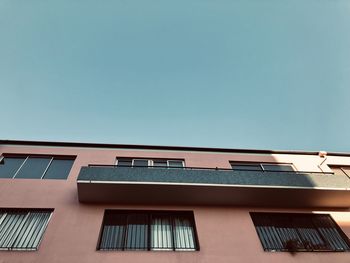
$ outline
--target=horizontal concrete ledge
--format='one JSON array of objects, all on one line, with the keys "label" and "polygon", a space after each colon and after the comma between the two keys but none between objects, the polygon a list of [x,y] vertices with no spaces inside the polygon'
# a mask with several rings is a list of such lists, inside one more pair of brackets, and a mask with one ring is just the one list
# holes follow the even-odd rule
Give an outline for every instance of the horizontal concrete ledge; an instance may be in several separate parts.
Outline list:
[{"label": "horizontal concrete ledge", "polygon": [[223,184],[210,184],[202,183],[204,184],[196,183],[183,183],[161,182],[146,182],[124,181],[95,181],[81,180],[77,180],[78,185],[79,184],[116,184],[139,185],[166,185],[189,186],[200,186],[223,187],[230,187],[253,188],[262,188],[285,189],[305,189],[309,190],[311,189],[318,190],[322,190],[326,191],[330,190],[339,191],[350,191],[350,188],[342,188],[320,187],[311,187],[289,186],[281,186],[259,185],[245,185]]},{"label": "horizontal concrete ledge", "polygon": [[324,174],[285,172],[277,172],[210,170],[170,169],[163,169],[120,167],[115,168],[105,167],[82,167],[77,180],[79,201],[81,202],[137,204],[207,205],[225,205],[291,207],[350,207],[350,181],[348,177],[331,174]]},{"label": "horizontal concrete ledge", "polygon": [[275,188],[231,186],[227,187],[223,186],[179,184],[163,184],[121,183],[105,183],[101,184],[97,183],[78,182],[78,194],[80,202],[97,203],[139,204],[176,205],[221,205],[244,206],[283,207],[299,208],[308,207],[330,207],[345,208],[350,207],[350,190],[345,190],[286,188]]}]

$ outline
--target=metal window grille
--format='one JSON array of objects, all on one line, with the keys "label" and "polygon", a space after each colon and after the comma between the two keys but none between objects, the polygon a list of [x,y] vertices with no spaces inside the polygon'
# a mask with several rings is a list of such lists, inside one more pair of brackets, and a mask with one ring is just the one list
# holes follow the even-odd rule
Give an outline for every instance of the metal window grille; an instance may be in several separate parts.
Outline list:
[{"label": "metal window grille", "polygon": [[9,209],[0,209],[0,250],[37,250],[46,228],[50,217],[52,213],[52,210],[37,210],[15,209],[17,210]]},{"label": "metal window grille", "polygon": [[260,240],[265,251],[288,251],[292,252],[301,251],[350,251],[350,242],[347,237],[331,217],[330,215],[324,214],[304,214],[282,213],[250,213]]},{"label": "metal window grille", "polygon": [[199,250],[197,237],[195,228],[193,212],[177,212],[171,211],[167,212],[153,211],[149,212],[141,211],[107,210],[105,213],[98,249],[101,250],[147,250],[192,251]]}]

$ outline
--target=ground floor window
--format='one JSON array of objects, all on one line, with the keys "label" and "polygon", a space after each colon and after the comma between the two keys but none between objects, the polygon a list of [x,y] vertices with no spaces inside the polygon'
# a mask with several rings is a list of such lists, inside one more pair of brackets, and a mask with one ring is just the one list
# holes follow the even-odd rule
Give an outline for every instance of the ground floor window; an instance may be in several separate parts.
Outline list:
[{"label": "ground floor window", "polygon": [[117,210],[106,210],[105,212],[101,234],[98,249],[101,250],[162,250],[185,251],[192,251],[199,250],[198,241],[195,226],[193,213],[188,211],[181,212],[175,211],[151,211]]},{"label": "ground floor window", "polygon": [[301,251],[350,251],[350,243],[348,238],[335,222],[329,214],[312,214],[290,213],[250,213],[260,240],[265,251],[288,251],[292,252]]}]

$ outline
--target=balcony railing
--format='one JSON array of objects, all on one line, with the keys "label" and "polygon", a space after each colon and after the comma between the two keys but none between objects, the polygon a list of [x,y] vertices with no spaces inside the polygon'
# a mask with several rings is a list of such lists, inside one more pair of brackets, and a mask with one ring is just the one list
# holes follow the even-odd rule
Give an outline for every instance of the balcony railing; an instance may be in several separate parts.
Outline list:
[{"label": "balcony railing", "polygon": [[93,167],[114,168],[119,168],[123,167],[134,168],[148,168],[153,169],[151,168],[170,169],[191,170],[202,170],[223,171],[241,171],[262,172],[270,172],[285,173],[306,174],[318,174],[320,175],[325,174],[334,175],[334,172],[330,172],[302,171],[285,171],[267,170],[263,170],[259,171],[252,169],[240,169],[236,168],[234,169],[230,168],[208,167],[186,167],[164,166],[144,166],[122,165],[117,165],[95,164],[89,164],[88,167]]},{"label": "balcony railing", "polygon": [[78,177],[78,190],[79,200],[85,202],[147,203],[174,204],[227,205],[290,206],[292,207],[313,206],[350,207],[350,182],[349,177],[326,172],[302,171],[277,171],[235,170],[224,168],[190,167],[138,166],[123,166],[93,164],[82,168]]}]

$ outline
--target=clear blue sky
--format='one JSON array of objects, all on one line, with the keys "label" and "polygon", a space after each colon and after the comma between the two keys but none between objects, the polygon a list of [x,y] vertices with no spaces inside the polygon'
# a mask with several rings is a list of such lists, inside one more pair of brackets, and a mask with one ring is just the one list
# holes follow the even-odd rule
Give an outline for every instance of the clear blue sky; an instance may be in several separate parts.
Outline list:
[{"label": "clear blue sky", "polygon": [[0,102],[1,106],[0,139],[11,139],[96,142],[271,149],[350,151],[350,0],[154,0],[128,0],[98,1],[50,0],[40,1],[0,0]]}]

